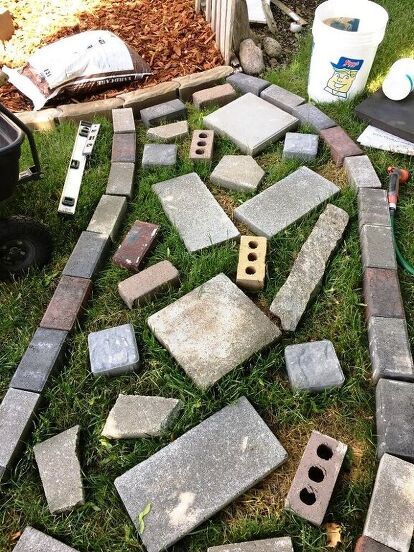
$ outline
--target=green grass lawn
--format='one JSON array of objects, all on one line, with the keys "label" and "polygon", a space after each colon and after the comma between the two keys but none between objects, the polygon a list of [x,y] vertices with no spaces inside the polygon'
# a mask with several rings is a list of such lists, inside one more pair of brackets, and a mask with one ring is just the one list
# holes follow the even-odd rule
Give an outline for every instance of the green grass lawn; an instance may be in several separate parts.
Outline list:
[{"label": "green grass lawn", "polygon": [[[210,168],[187,161],[188,141],[180,145],[180,162],[177,169],[136,174],[136,191],[119,237],[138,219],[161,224],[160,238],[146,265],[168,258],[181,272],[181,288],[162,295],[150,305],[129,311],[117,294],[117,283],[129,275],[108,260],[98,275],[86,315],[72,334],[64,368],[51,378],[29,442],[0,499],[0,551],[9,552],[14,546],[13,535],[29,524],[84,552],[120,552],[144,550],[114,488],[114,479],[241,395],[247,396],[289,452],[289,462],[171,549],[175,551],[202,552],[212,545],[276,536],[292,536],[296,550],[317,551],[325,550],[325,533],[283,510],[284,499],[311,431],[317,429],[349,444],[350,450],[326,517],[343,526],[343,550],[352,550],[355,538],[361,533],[376,471],[375,446],[375,405],[361,292],[361,268],[355,193],[347,186],[344,172],[334,167],[324,146],[313,168],[342,187],[342,193],[332,201],[350,214],[351,220],[343,242],[328,269],[322,290],[305,314],[296,333],[250,359],[205,393],[196,388],[147,328],[147,317],[220,272],[234,278],[238,253],[237,244],[214,247],[198,254],[189,254],[167,220],[151,187],[155,182],[196,170],[229,213],[250,195],[219,190],[209,185]],[[48,224],[54,236],[55,253],[51,264],[18,282],[0,284],[0,397],[4,394],[15,369],[49,301],[67,259],[81,231],[85,229],[106,184],[110,164],[111,125],[104,120],[91,167],[85,177],[75,218],[58,218],[57,209],[75,133],[75,125],[66,124],[49,134],[36,134],[46,178],[20,188],[15,196],[0,206],[0,215],[19,214],[32,216]],[[33,455],[34,444],[78,423],[82,427],[80,452],[87,503],[70,514],[54,516],[49,514]],[[111,442],[99,436],[108,413],[119,393],[173,396],[186,403],[181,416],[165,437]],[[284,365],[283,353],[285,344],[321,339],[332,339],[347,378],[342,389],[311,395],[291,392]],[[138,373],[106,379],[92,377],[88,366],[87,333],[128,322],[134,325],[142,359]],[[266,287],[257,299],[265,309],[286,278],[294,259],[323,209],[319,209],[270,241]],[[387,35],[376,61],[369,84],[370,92],[377,88],[391,63],[403,55],[414,55],[411,0],[381,0],[391,17]],[[297,93],[305,94],[311,42],[310,36],[303,36],[298,55],[286,70],[267,74],[268,79]],[[414,261],[414,195],[412,182],[403,190],[398,220],[398,237],[407,256]],[[266,172],[263,188],[282,178],[300,165],[281,161],[282,144],[278,143],[257,157]],[[326,111],[356,139],[364,126],[353,117],[354,102],[326,106]],[[387,165],[414,166],[410,159],[373,150],[368,153],[385,185]],[[414,286],[410,277],[400,274],[411,339],[413,335]],[[238,152],[230,142],[221,139],[217,141],[214,164],[225,154]],[[190,109],[191,128],[200,128],[202,115]],[[140,127],[138,160],[144,143],[144,132]],[[22,163],[29,163],[26,150]]]}]

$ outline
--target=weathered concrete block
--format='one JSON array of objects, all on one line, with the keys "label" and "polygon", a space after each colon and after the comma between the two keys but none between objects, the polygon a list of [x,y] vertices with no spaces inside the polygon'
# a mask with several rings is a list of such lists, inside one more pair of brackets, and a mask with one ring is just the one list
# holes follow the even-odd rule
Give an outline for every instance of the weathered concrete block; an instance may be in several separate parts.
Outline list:
[{"label": "weathered concrete block", "polygon": [[124,268],[137,272],[141,263],[148,253],[153,245],[159,230],[159,226],[154,224],[140,221],[135,221],[135,222],[125,237],[112,259],[115,264]]},{"label": "weathered concrete block", "polygon": [[93,232],[83,231],[65,266],[62,275],[89,279],[93,278],[103,261],[107,252],[108,240],[107,236]]},{"label": "weathered concrete block", "polygon": [[112,114],[112,110],[123,106],[123,101],[118,98],[108,98],[108,99],[89,101],[88,102],[59,105],[58,108],[59,112],[58,117],[59,122],[69,120],[76,122],[80,122],[81,120],[92,121],[96,116],[108,118],[106,119],[111,120]]},{"label": "weathered concrete block", "polygon": [[211,106],[223,106],[236,99],[237,95],[232,85],[228,83],[226,84],[220,85],[198,91],[193,94],[192,98],[194,107],[201,109]]},{"label": "weathered concrete block", "polygon": [[182,138],[186,138],[189,134],[189,129],[187,121],[178,121],[178,122],[162,125],[155,127],[149,128],[146,135],[148,140],[159,141],[157,142],[167,143],[174,142]]},{"label": "weathered concrete block", "polygon": [[111,165],[106,192],[107,195],[115,195],[124,196],[131,198],[133,193],[133,189],[135,168],[135,163],[122,163],[112,163]]},{"label": "weathered concrete block", "polygon": [[414,465],[387,454],[382,458],[380,463],[364,529],[364,535],[399,552],[408,552],[413,534],[414,522],[414,495],[411,491],[414,487]]},{"label": "weathered concrete block", "polygon": [[315,525],[319,527],[322,523],[332,495],[347,449],[346,445],[326,435],[313,431],[305,450],[286,499],[285,507]]},{"label": "weathered concrete block", "polygon": [[376,189],[360,188],[358,195],[358,212],[359,228],[361,229],[365,224],[379,226],[391,227],[390,213],[387,198],[387,192],[384,190]]},{"label": "weathered concrete block", "polygon": [[125,108],[112,109],[112,117],[113,129],[114,133],[135,133],[135,125],[134,116],[132,108],[129,107]]},{"label": "weathered concrete block", "polygon": [[237,155],[225,155],[214,169],[210,177],[210,181],[215,185],[233,190],[244,191],[255,191],[263,178],[265,172],[251,156]]},{"label": "weathered concrete block", "polygon": [[252,236],[241,236],[239,254],[239,259],[237,268],[236,283],[240,287],[250,291],[258,291],[263,289],[266,270],[266,262],[267,238]]},{"label": "weathered concrete block", "polygon": [[337,166],[342,166],[344,162],[345,158],[353,156],[361,156],[363,153],[359,147],[340,126],[337,126],[329,128],[323,129],[320,132],[321,136],[327,144],[330,149],[332,159]]},{"label": "weathered concrete block", "polygon": [[145,144],[144,147],[142,161],[142,168],[149,168],[165,166],[175,166],[177,159],[177,144]]},{"label": "weathered concrete block", "polygon": [[381,188],[382,185],[374,168],[368,156],[366,155],[359,155],[357,156],[346,157],[344,161],[344,166],[347,173],[349,184],[357,189],[364,188]]},{"label": "weathered concrete block", "polygon": [[242,94],[251,93],[259,97],[263,91],[270,86],[270,83],[266,80],[239,72],[240,73],[235,73],[226,79],[227,83],[231,84],[235,90]]},{"label": "weathered concrete block", "polygon": [[[135,526],[139,529],[138,515],[151,504],[151,510],[145,517],[145,529],[140,536],[148,552],[159,552],[172,545],[266,476],[286,460],[288,454],[251,405],[243,396],[235,403],[224,408],[183,435],[148,459],[142,462],[115,480],[115,486]],[[152,484],[156,478],[157,485]]]},{"label": "weathered concrete block", "polygon": [[339,192],[339,188],[329,181],[307,167],[302,167],[276,183],[235,209],[235,218],[247,225],[254,233],[264,236],[269,239]]},{"label": "weathered concrete block", "polygon": [[130,310],[135,306],[144,304],[150,301],[156,295],[172,287],[179,285],[179,272],[169,261],[164,260],[118,283],[118,290],[121,297]]},{"label": "weathered concrete block", "polygon": [[103,436],[109,439],[116,439],[137,438],[151,436],[158,436],[162,435],[175,419],[178,415],[184,403],[176,399],[153,396],[126,395],[120,394],[109,414],[102,432]]},{"label": "weathered concrete block", "polygon": [[363,293],[366,305],[366,317],[367,321],[371,317],[400,318],[405,318],[404,307],[403,307],[397,271],[385,269],[368,268],[364,271],[363,282]]},{"label": "weathered concrete block", "polygon": [[170,101],[149,107],[141,110],[140,114],[142,122],[147,128],[161,124],[161,122],[166,121],[172,122],[182,120],[187,118],[187,110],[185,105],[180,99],[175,99]]},{"label": "weathered concrete block", "polygon": [[127,208],[127,203],[126,198],[122,196],[102,195],[88,226],[87,231],[103,234],[103,235],[108,237],[114,242],[116,235],[118,232]]},{"label": "weathered concrete block", "polygon": [[220,66],[201,72],[187,75],[175,78],[174,81],[178,84],[179,88],[178,91],[180,99],[184,102],[189,101],[194,93],[200,90],[216,85],[223,79],[227,77],[233,73],[233,68],[229,66]]},{"label": "weathered concrete block", "polygon": [[34,446],[33,449],[47,501],[49,510],[52,514],[56,514],[70,511],[80,505],[84,504],[84,494],[81,473],[81,468],[77,454],[80,427],[77,425],[50,438]]},{"label": "weathered concrete block", "polygon": [[248,542],[209,547],[206,552],[293,552],[293,545],[290,537],[283,537],[281,538],[273,538]]},{"label": "weathered concrete block", "polygon": [[94,376],[103,375],[117,375],[133,371],[138,367],[139,361],[139,354],[134,331],[132,324],[126,324],[95,332],[88,334],[88,342],[91,370]]},{"label": "weathered concrete block", "polygon": [[341,387],[345,380],[337,355],[332,342],[325,340],[291,345],[285,348],[285,358],[286,366],[290,383],[293,389],[305,390],[313,392],[318,392],[328,388]]},{"label": "weathered concrete block", "polygon": [[363,536],[358,539],[355,547],[354,552],[393,552],[392,549],[368,537]]},{"label": "weathered concrete block", "polygon": [[315,159],[317,155],[319,139],[318,135],[297,133],[287,133],[285,139],[283,153],[283,159],[301,159],[307,161],[311,161]]},{"label": "weathered concrete block", "polygon": [[277,293],[270,307],[271,312],[279,318],[283,329],[287,331],[295,331],[298,324],[311,298],[317,291],[324,275],[327,263],[341,240],[349,219],[348,213],[339,208],[329,204],[319,218],[310,235],[301,249],[294,263],[291,271],[286,281]]},{"label": "weathered concrete block", "polygon": [[414,381],[414,367],[408,335],[406,322],[404,319],[390,318],[370,317],[368,325],[369,346],[373,373],[373,379],[376,384],[380,378],[387,378],[401,380]]},{"label": "weathered concrete block", "polygon": [[55,108],[51,108],[47,109],[43,109],[39,111],[27,111],[16,113],[17,117],[32,130],[47,131],[54,130],[60,114],[60,110]]},{"label": "weathered concrete block", "polygon": [[146,108],[176,99],[178,95],[179,83],[172,81],[161,83],[143,88],[139,88],[136,90],[129,92],[120,94],[117,98],[123,103],[123,107],[126,108],[131,107],[133,110],[135,118],[139,116],[141,110]]},{"label": "weathered concrete block", "polygon": [[365,224],[360,231],[360,239],[362,254],[363,269],[368,268],[390,269],[397,270],[397,265],[391,228],[384,226],[376,226]]},{"label": "weathered concrete block", "polygon": [[113,135],[111,163],[135,163],[136,157],[136,137],[135,133],[118,133]]},{"label": "weathered concrete block", "polygon": [[280,335],[278,328],[240,289],[222,273],[213,278],[155,314],[148,318],[148,324],[158,340],[162,343],[197,386],[204,389],[212,385],[221,378],[264,347],[275,341]]},{"label": "weathered concrete block", "polygon": [[192,160],[211,161],[213,156],[214,138],[214,131],[210,130],[195,130],[193,133],[192,139],[190,147],[189,158]]},{"label": "weathered concrete block", "polygon": [[66,276],[62,276],[51,300],[40,323],[40,327],[60,330],[71,331],[76,321],[81,314],[91,294],[92,288],[92,283],[89,279]]},{"label": "weathered concrete block", "polygon": [[279,86],[272,84],[264,89],[260,94],[261,98],[286,111],[292,114],[294,108],[304,103],[305,99]]},{"label": "weathered concrete block", "polygon": [[61,365],[64,349],[64,345],[68,332],[54,329],[38,328],[34,334],[30,343],[17,368],[11,380],[10,387],[34,392],[41,393],[45,387],[51,372]]},{"label": "weathered concrete block", "polygon": [[25,528],[14,549],[13,552],[78,552],[74,548],[70,547],[51,537],[29,526]]},{"label": "weathered concrete block", "polygon": [[319,133],[324,129],[336,126],[336,123],[329,117],[314,105],[309,103],[305,103],[291,109],[292,115],[299,119],[302,124],[309,126],[315,131]]}]

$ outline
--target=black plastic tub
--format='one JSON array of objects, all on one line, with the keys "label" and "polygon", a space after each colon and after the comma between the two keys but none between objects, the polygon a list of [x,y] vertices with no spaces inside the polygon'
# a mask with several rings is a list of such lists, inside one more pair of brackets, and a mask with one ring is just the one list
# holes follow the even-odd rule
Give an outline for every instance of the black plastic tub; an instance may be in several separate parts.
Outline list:
[{"label": "black plastic tub", "polygon": [[21,147],[24,137],[24,133],[5,115],[0,112],[0,201],[10,197],[14,192],[19,180],[19,163],[21,151]]}]

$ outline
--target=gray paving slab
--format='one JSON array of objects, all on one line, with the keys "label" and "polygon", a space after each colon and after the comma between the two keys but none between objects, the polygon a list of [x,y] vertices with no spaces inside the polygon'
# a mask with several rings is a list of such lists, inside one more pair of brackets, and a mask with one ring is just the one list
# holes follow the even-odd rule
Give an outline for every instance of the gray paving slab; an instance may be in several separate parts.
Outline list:
[{"label": "gray paving slab", "polygon": [[105,258],[109,242],[109,237],[101,234],[84,230],[81,234],[63,270],[62,274],[66,276],[77,277],[91,279],[95,276]]},{"label": "gray paving slab", "polygon": [[244,542],[219,546],[209,547],[206,552],[294,552],[291,537],[282,537],[280,538],[274,538],[251,541],[252,542]]},{"label": "gray paving slab", "polygon": [[113,129],[114,133],[135,133],[135,124],[133,110],[132,108],[120,108],[112,110],[112,115]]},{"label": "gray paving slab", "polygon": [[378,470],[374,488],[363,532],[364,535],[399,552],[409,552],[414,526],[414,494],[412,490],[414,486],[414,465],[386,453],[381,460]]},{"label": "gray paving slab", "polygon": [[120,163],[112,163],[111,166],[106,190],[106,194],[111,195],[124,196],[130,198],[132,198],[134,183],[135,163]]},{"label": "gray paving slab", "polygon": [[381,188],[382,185],[374,168],[368,156],[366,155],[362,155],[356,156],[345,157],[344,166],[348,177],[348,181],[350,185],[357,189],[364,188]]},{"label": "gray paving slab", "polygon": [[292,114],[298,119],[299,119],[302,125],[306,125],[311,127],[314,131],[319,132],[322,130],[336,126],[336,122],[329,117],[318,108],[312,104],[306,103],[293,108],[292,109]]},{"label": "gray paving slab", "polygon": [[342,386],[345,380],[337,355],[332,342],[325,340],[312,342],[290,345],[285,348],[285,358],[286,366],[290,383],[293,389],[317,392],[327,389]]},{"label": "gray paving slab", "polygon": [[174,142],[178,140],[189,136],[189,131],[188,122],[185,120],[155,127],[149,128],[146,135],[147,136],[147,140],[151,140],[165,143]]},{"label": "gray paving slab", "polygon": [[78,552],[74,548],[70,547],[55,539],[29,526],[26,527],[13,550],[13,552]]},{"label": "gray paving slab", "polygon": [[385,226],[390,227],[391,223],[386,190],[378,189],[360,188],[358,194],[358,214],[359,228],[361,229],[365,224],[379,226]]},{"label": "gray paving slab", "polygon": [[34,446],[33,449],[47,501],[49,510],[52,514],[56,514],[70,511],[80,505],[84,504],[84,494],[81,473],[81,468],[77,454],[80,427],[77,425],[50,438]]},{"label": "gray paving slab", "polygon": [[328,180],[306,167],[302,167],[265,190],[235,209],[235,217],[249,227],[255,234],[270,238],[286,228],[339,192],[339,188]]},{"label": "gray paving slab", "polygon": [[[283,463],[287,457],[286,451],[246,398],[242,397],[235,403],[224,408],[115,480],[115,486],[148,552],[159,552],[172,545],[257,483]],[[144,511],[148,512],[141,525],[138,518]]]},{"label": "gray paving slab", "polygon": [[397,263],[395,253],[391,228],[384,226],[377,226],[365,224],[360,231],[360,242],[362,253],[362,261],[364,270],[368,267],[372,268],[389,269],[397,270]]},{"label": "gray paving slab", "polygon": [[239,72],[240,73],[235,73],[227,77],[226,81],[232,85],[235,90],[242,94],[251,93],[257,96],[260,96],[261,92],[270,86],[270,82],[266,80]]},{"label": "gray paving slab", "polygon": [[272,84],[261,92],[260,97],[265,100],[274,105],[290,113],[292,113],[293,108],[297,107],[305,102],[305,99],[277,85]]},{"label": "gray paving slab", "polygon": [[119,196],[107,195],[103,194],[96,208],[88,226],[87,231],[99,233],[109,237],[114,241],[121,224],[122,220],[127,208],[127,202],[125,197]]},{"label": "gray paving slab", "polygon": [[285,139],[283,153],[283,159],[301,159],[305,161],[312,161],[316,158],[318,151],[319,136],[314,134],[292,133],[287,133]]},{"label": "gray paving slab", "polygon": [[28,347],[19,364],[11,380],[10,387],[38,393],[42,392],[52,372],[59,367],[62,361],[64,349],[64,344],[68,334],[67,331],[43,328],[37,328]]},{"label": "gray paving slab", "polygon": [[177,144],[145,144],[144,147],[142,161],[142,168],[148,168],[166,166],[175,166],[177,159]]},{"label": "gray paving slab", "polygon": [[272,343],[281,335],[276,325],[224,274],[220,274],[148,318],[148,324],[157,338],[169,351],[191,379],[202,389],[210,386],[264,347]]},{"label": "gray paving slab", "polygon": [[143,123],[147,128],[160,125],[164,121],[173,122],[186,119],[187,117],[187,109],[184,103],[180,99],[176,99],[143,109],[140,112],[140,116]]},{"label": "gray paving slab", "polygon": [[238,238],[240,234],[235,226],[196,173],[191,173],[155,184],[152,188],[159,198],[166,214],[170,221],[177,229],[188,251],[193,252],[233,239]]},{"label": "gray paving slab", "polygon": [[126,324],[90,333],[88,336],[88,344],[91,370],[94,376],[104,375],[112,376],[133,371],[138,367],[139,361],[139,354],[134,331],[132,324]]},{"label": "gray paving slab", "polygon": [[252,156],[236,155],[224,155],[213,171],[210,177],[210,181],[217,186],[239,191],[255,191],[264,176],[265,172],[255,160]]},{"label": "gray paving slab", "polygon": [[223,107],[204,117],[204,127],[212,129],[220,135],[229,139],[244,153],[250,155],[255,155],[282,137],[290,130],[296,128],[298,121],[295,117],[251,93],[247,93]]}]

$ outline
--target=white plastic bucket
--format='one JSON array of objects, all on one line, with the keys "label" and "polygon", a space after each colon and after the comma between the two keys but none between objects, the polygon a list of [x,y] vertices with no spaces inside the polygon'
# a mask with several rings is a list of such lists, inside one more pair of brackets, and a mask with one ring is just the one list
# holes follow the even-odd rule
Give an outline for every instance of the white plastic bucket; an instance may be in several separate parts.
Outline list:
[{"label": "white plastic bucket", "polygon": [[[374,2],[367,0],[327,0],[316,9],[312,32],[314,42],[309,75],[308,90],[309,98],[317,102],[332,102],[349,99],[364,90],[378,47],[383,40],[388,20],[388,14],[386,10]],[[354,32],[336,29],[323,22],[331,18],[341,18],[360,19],[358,30]]]}]

